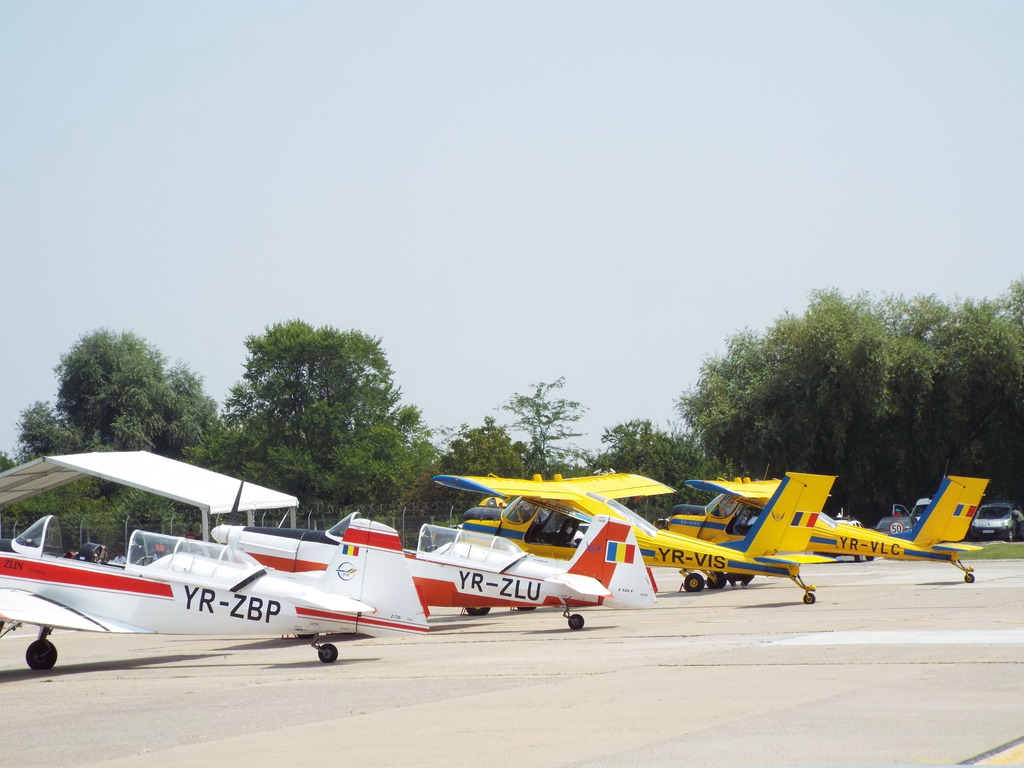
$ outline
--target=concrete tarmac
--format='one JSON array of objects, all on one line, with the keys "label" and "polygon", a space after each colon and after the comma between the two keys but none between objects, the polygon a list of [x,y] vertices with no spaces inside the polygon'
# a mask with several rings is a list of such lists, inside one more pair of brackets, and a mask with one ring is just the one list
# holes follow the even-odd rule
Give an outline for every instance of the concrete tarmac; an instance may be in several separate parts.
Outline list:
[{"label": "concrete tarmac", "polygon": [[551,767],[589,766],[881,766],[991,762],[1022,763],[1024,728],[1024,561],[981,561],[972,585],[953,566],[876,561],[805,566],[805,579],[818,586],[816,605],[803,605],[800,590],[787,580],[759,578],[748,587],[678,593],[679,573],[658,568],[659,602],[651,611],[581,610],[587,626],[573,633],[555,608],[518,613],[495,609],[485,617],[461,616],[457,610],[435,609],[429,636],[400,639],[340,639],[340,661],[327,666],[300,640],[53,633],[60,656],[53,671],[28,671],[22,656],[35,631],[25,627],[0,641],[0,748],[4,765],[41,766],[266,766],[289,765]]}]

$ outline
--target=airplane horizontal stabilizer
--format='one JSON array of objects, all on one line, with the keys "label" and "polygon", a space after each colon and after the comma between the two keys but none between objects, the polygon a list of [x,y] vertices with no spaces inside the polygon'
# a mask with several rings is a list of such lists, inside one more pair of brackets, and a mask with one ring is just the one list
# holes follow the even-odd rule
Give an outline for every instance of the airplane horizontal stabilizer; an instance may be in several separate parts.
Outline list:
[{"label": "airplane horizontal stabilizer", "polygon": [[818,564],[836,562],[835,558],[809,554],[787,553],[789,554],[774,556],[761,556],[753,558],[759,562],[770,563],[793,564]]},{"label": "airplane horizontal stabilizer", "polygon": [[606,588],[596,579],[591,577],[578,574],[568,573],[564,573],[556,576],[548,577],[545,581],[551,583],[563,585],[568,587],[581,595],[589,597],[609,597],[612,593]]},{"label": "airplane horizontal stabilizer", "polygon": [[321,593],[313,597],[306,595],[292,598],[296,604],[306,607],[342,613],[352,613],[373,614],[378,612],[376,608],[366,603],[340,594]]},{"label": "airplane horizontal stabilizer", "polygon": [[933,550],[940,551],[961,552],[980,551],[983,547],[968,544],[948,543],[941,544],[936,544],[932,546]]},{"label": "airplane horizontal stabilizer", "polygon": [[17,621],[38,626],[94,632],[129,633],[152,634],[152,630],[144,629],[120,622],[94,616],[70,608],[47,598],[24,591],[11,589],[0,589],[0,618],[4,621]]}]

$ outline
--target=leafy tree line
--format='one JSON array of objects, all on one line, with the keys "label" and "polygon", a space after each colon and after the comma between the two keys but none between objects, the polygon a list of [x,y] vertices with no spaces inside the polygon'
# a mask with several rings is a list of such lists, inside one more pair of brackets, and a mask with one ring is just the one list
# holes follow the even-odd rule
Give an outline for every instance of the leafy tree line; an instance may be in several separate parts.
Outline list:
[{"label": "leafy tree line", "polygon": [[[776,476],[789,469],[839,475],[832,505],[854,512],[911,500],[933,489],[943,474],[974,474],[994,478],[989,495],[1024,495],[1021,438],[1024,417],[1024,281],[1016,281],[999,300],[940,302],[935,297],[869,299],[826,290],[814,293],[803,316],[785,315],[763,332],[744,331],[729,338],[725,355],[705,361],[697,385],[678,398],[679,425],[666,430],[643,418],[604,429],[601,451],[584,452],[572,445],[585,406],[560,395],[565,379],[536,383],[527,394],[516,393],[495,408],[511,417],[508,425],[489,415],[480,423],[430,432],[418,407],[404,402],[380,340],[358,331],[315,328],[299,320],[278,323],[248,338],[243,378],[230,391],[221,411],[203,389],[201,379],[181,363],[171,367],[157,350],[133,334],[100,330],[82,337],[55,367],[59,387],[55,403],[36,402],[23,411],[19,425],[18,463],[39,456],[98,450],[149,450],[297,495],[306,509],[388,508],[442,511],[468,507],[473,500],[429,481],[434,474],[575,475],[611,470],[638,472],[679,488],[690,477]],[[154,515],[165,522],[177,512],[156,499],[147,507],[121,488],[88,488],[82,506],[90,520],[100,516],[105,499],[111,521]],[[706,495],[685,491],[643,501],[640,509],[654,516],[683,501],[706,501]],[[0,469],[16,463],[0,453]]]},{"label": "leafy tree line", "polygon": [[746,331],[729,338],[725,355],[705,361],[697,384],[678,400],[678,411],[710,457],[733,462],[741,473],[759,476],[791,469],[839,475],[832,502],[853,511],[911,500],[934,489],[943,475],[954,474],[992,478],[987,498],[1024,495],[1024,283],[1019,279],[997,300],[960,299],[946,305],[933,297],[889,297],[875,302],[863,295],[846,297],[835,291],[815,292],[803,316],[785,315],[763,332]]},{"label": "leafy tree line", "polygon": [[[662,433],[648,422],[623,425],[611,438],[608,456],[592,457],[570,445],[580,435],[573,427],[586,410],[580,403],[557,396],[565,380],[535,384],[528,395],[515,394],[499,408],[513,418],[509,427],[488,416],[479,427],[464,426],[431,434],[418,407],[404,403],[380,341],[361,332],[315,327],[296,320],[273,325],[246,340],[247,356],[242,380],[232,387],[221,412],[203,390],[200,378],[181,363],[170,368],[160,352],[132,333],[116,333],[103,329],[82,337],[57,364],[58,393],[56,403],[36,402],[23,411],[19,425],[19,463],[40,456],[103,450],[147,450],[297,495],[305,510],[316,510],[316,525],[332,524],[332,517],[357,508],[380,515],[397,508],[446,519],[473,503],[471,498],[432,483],[434,474],[575,475],[637,459],[650,474],[668,476],[672,471],[664,446],[648,461],[643,442],[695,444],[686,437]],[[128,521],[184,532],[187,512],[156,496],[141,504],[138,492],[110,484],[82,482],[59,494],[42,496],[6,510],[7,530],[59,509],[66,528],[125,528]],[[17,463],[0,454],[1,470]],[[511,430],[521,430],[526,439],[513,440]]]}]

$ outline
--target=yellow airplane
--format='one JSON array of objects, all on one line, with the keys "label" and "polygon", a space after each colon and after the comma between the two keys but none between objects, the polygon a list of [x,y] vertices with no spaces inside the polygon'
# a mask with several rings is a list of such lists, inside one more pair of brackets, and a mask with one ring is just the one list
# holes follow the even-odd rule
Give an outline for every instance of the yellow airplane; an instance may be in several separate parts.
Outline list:
[{"label": "yellow airplane", "polygon": [[789,472],[765,507],[771,513],[760,517],[743,539],[720,545],[659,529],[621,503],[617,499],[672,493],[674,489],[646,477],[621,473],[565,479],[558,475],[546,482],[537,474],[532,480],[441,475],[432,478],[439,484],[488,496],[513,497],[504,508],[473,508],[465,514],[462,528],[511,538],[535,555],[565,559],[572,556],[579,527],[601,513],[631,523],[646,565],[678,567],[684,576],[684,590],[692,592],[725,586],[727,573],[743,576],[763,575],[789,578],[804,590],[803,602],[815,603],[814,586],[804,583],[798,572],[801,564],[829,562],[831,558],[806,554],[777,554],[807,550],[815,514],[823,506],[835,477]]},{"label": "yellow airplane", "polygon": [[[959,560],[961,552],[977,550],[981,547],[957,543],[965,537],[989,481],[985,479],[951,476],[943,479],[936,494],[910,530],[892,535],[835,520],[824,514],[819,514],[807,549],[821,554],[949,562],[964,572],[964,581],[974,583],[973,568],[963,565]],[[737,479],[731,482],[692,480],[686,482],[686,486],[719,494],[706,508],[693,505],[681,505],[668,521],[668,529],[676,533],[719,544],[740,539],[765,506],[780,485],[780,480],[754,481]]]}]

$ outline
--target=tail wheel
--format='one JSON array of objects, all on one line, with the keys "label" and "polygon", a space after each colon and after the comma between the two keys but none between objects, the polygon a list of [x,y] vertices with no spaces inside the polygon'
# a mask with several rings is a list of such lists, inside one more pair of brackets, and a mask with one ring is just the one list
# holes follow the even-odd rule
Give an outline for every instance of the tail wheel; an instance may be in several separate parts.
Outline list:
[{"label": "tail wheel", "polygon": [[965,582],[970,584],[975,582],[975,577],[973,573],[966,573],[964,577]]},{"label": "tail wheel", "polygon": [[803,597],[803,602],[806,604],[814,604],[816,601],[815,595],[810,592],[806,592]]},{"label": "tail wheel", "polygon": [[38,639],[29,645],[26,652],[26,661],[29,667],[34,670],[47,670],[52,669],[56,662],[58,654],[54,645],[49,641],[45,639]]},{"label": "tail wheel", "polygon": [[573,630],[578,630],[582,629],[585,623],[583,615],[578,614],[571,614],[567,619],[569,628]]},{"label": "tail wheel", "polygon": [[705,585],[705,578],[699,573],[690,573],[685,576],[683,583],[683,587],[686,592],[698,592],[704,589]]},{"label": "tail wheel", "polygon": [[332,663],[336,661],[339,655],[339,651],[335,645],[328,643],[317,646],[318,656],[320,661],[326,664]]}]

